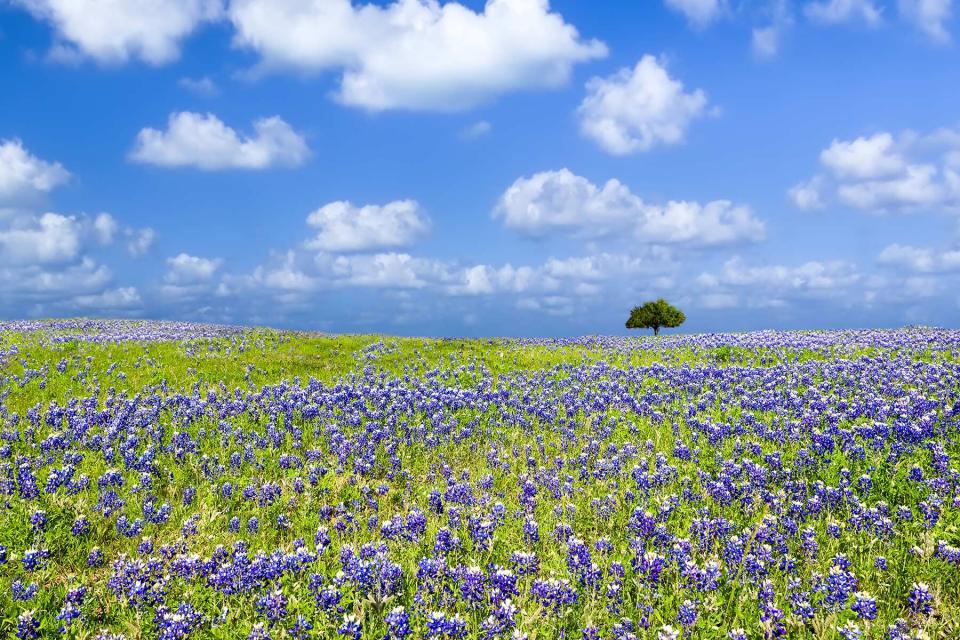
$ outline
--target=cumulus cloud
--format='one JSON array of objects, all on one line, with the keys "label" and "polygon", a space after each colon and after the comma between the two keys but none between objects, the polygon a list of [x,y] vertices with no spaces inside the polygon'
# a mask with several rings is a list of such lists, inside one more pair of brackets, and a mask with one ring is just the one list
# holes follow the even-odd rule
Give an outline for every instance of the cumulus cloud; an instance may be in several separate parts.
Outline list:
[{"label": "cumulus cloud", "polygon": [[625,155],[641,151],[647,151],[656,146],[676,144],[682,142],[692,121],[706,115],[707,98],[702,90],[685,92],[683,83],[671,77],[666,68],[654,56],[646,55],[632,69],[624,68],[608,78],[595,77],[586,84],[587,95],[578,109],[581,131],[608,152],[617,155]]},{"label": "cumulus cloud", "polygon": [[88,310],[100,310],[117,311],[135,309],[142,307],[142,299],[136,287],[120,287],[104,291],[100,293],[76,296],[72,300],[73,305]]},{"label": "cumulus cloud", "polygon": [[883,249],[878,258],[878,262],[883,265],[901,268],[920,273],[931,273],[955,271],[960,270],[960,250],[956,249],[941,250],[896,244],[892,244]]},{"label": "cumulus cloud", "polygon": [[119,229],[117,221],[109,214],[101,213],[91,219],[86,216],[70,216],[52,212],[48,212],[38,216],[18,215],[6,221],[0,229],[0,263],[11,265],[41,265],[62,264],[76,261],[90,245],[110,245]]},{"label": "cumulus cloud", "polygon": [[387,252],[362,255],[337,255],[321,254],[315,257],[315,263],[325,281],[333,283],[337,286],[348,286],[382,288],[412,288],[416,289],[423,288],[444,278],[446,267],[441,262],[425,258],[416,257],[405,253]]},{"label": "cumulus cloud", "polygon": [[105,245],[111,244],[119,229],[119,225],[115,218],[107,213],[100,213],[93,219],[92,227],[95,235],[99,243]]},{"label": "cumulus cloud", "polygon": [[899,172],[905,167],[904,159],[894,149],[894,140],[891,134],[883,132],[869,137],[860,137],[852,141],[842,141],[834,139],[829,147],[821,152],[820,159],[822,164],[831,169],[840,177],[861,179],[885,177]]},{"label": "cumulus cloud", "polygon": [[882,132],[848,141],[835,139],[820,155],[820,162],[825,172],[795,186],[788,192],[794,203],[804,209],[824,207],[831,200],[866,212],[913,211],[960,211],[960,130],[945,128],[925,135],[906,130],[898,135]]},{"label": "cumulus cloud", "polygon": [[813,2],[808,2],[804,8],[805,15],[812,21],[823,24],[830,25],[852,22],[860,22],[870,26],[878,26],[882,21],[882,10],[871,0],[821,0]]},{"label": "cumulus cloud", "polygon": [[50,24],[55,33],[56,42],[50,54],[55,58],[68,59],[85,56],[102,63],[121,63],[133,59],[139,59],[156,66],[173,61],[179,57],[181,42],[202,23],[220,18],[223,8],[223,0],[132,0],[114,1],[92,0],[13,0],[13,4],[27,10],[36,18]]},{"label": "cumulus cloud", "polygon": [[382,205],[368,205],[360,207],[345,201],[332,202],[311,213],[307,219],[307,223],[318,230],[317,235],[307,243],[308,248],[331,252],[351,252],[408,246],[426,233],[430,227],[429,219],[423,212],[418,203],[412,200],[401,200]]},{"label": "cumulus cloud", "polygon": [[766,225],[751,213],[748,207],[721,200],[703,204],[687,201],[671,201],[662,205],[647,203],[632,193],[627,186],[612,178],[601,187],[565,169],[519,178],[502,195],[493,215],[507,227],[529,236],[542,236],[554,233],[564,233],[584,237],[597,237],[626,233],[641,241],[660,243],[683,243],[695,245],[718,245],[763,239]]},{"label": "cumulus cloud", "polygon": [[215,286],[211,281],[206,290],[216,290],[216,295],[239,300],[275,299],[283,308],[301,307],[321,292],[345,289],[370,288],[403,295],[422,294],[435,299],[439,296],[462,297],[510,297],[536,299],[560,295],[570,298],[586,298],[600,294],[605,288],[619,281],[622,290],[630,290],[639,275],[649,276],[650,282],[661,282],[663,273],[677,265],[669,248],[657,246],[644,246],[629,253],[604,253],[566,258],[551,258],[542,263],[531,265],[468,263],[417,256],[405,252],[385,251],[362,253],[337,253],[308,249],[305,245],[277,254],[247,275],[223,274]]},{"label": "cumulus cloud", "polygon": [[220,91],[218,85],[210,78],[205,76],[198,78],[183,77],[178,82],[179,86],[197,95],[205,97],[212,97],[218,95]]},{"label": "cumulus cloud", "polygon": [[82,224],[75,218],[53,213],[46,213],[35,219],[19,220],[10,228],[0,230],[0,255],[3,263],[16,265],[62,263],[76,259],[82,247]]},{"label": "cumulus cloud", "polygon": [[43,161],[27,151],[19,140],[0,141],[0,205],[10,204],[9,210],[0,210],[0,303],[12,313],[50,314],[79,309],[110,309],[113,303],[120,303],[124,288],[114,289],[107,295],[113,277],[109,268],[97,262],[91,255],[101,248],[114,244],[119,237],[138,232],[124,227],[110,213],[68,215],[54,212],[35,212],[32,200],[66,182],[71,176],[59,163]]},{"label": "cumulus cloud", "polygon": [[456,270],[450,278],[451,282],[446,288],[447,292],[454,295],[489,295],[506,293],[540,295],[562,293],[568,296],[589,296],[599,292],[601,284],[627,279],[642,273],[650,274],[672,265],[672,257],[667,249],[654,247],[634,255],[615,253],[602,253],[594,255],[563,258],[550,258],[540,265],[530,266],[515,266],[508,264],[498,266],[479,264]]},{"label": "cumulus cloud", "polygon": [[0,266],[0,288],[4,293],[6,303],[23,303],[46,302],[82,295],[100,293],[109,285],[112,275],[110,270],[89,257],[84,257],[75,262],[58,269],[51,269],[48,265],[36,264]]},{"label": "cumulus cloud", "polygon": [[776,26],[771,25],[764,27],[758,27],[753,29],[751,42],[752,48],[756,56],[760,58],[770,58],[775,56],[779,52],[780,29]]},{"label": "cumulus cloud", "polygon": [[719,18],[727,8],[725,0],[664,0],[667,7],[684,15],[691,25],[698,28],[702,28],[707,26]]},{"label": "cumulus cloud", "polygon": [[952,17],[952,0],[898,0],[898,7],[901,18],[913,25],[936,43],[945,44],[951,42],[951,36],[947,28],[947,24]]},{"label": "cumulus cloud", "polygon": [[260,70],[289,69],[313,72],[333,69],[342,72],[337,98],[343,103],[372,110],[405,109],[453,110],[470,107],[509,91],[534,87],[555,87],[567,82],[573,64],[605,56],[607,48],[599,41],[582,39],[575,28],[550,9],[548,0],[489,0],[479,13],[460,3],[429,0],[400,0],[384,5],[368,3],[355,6],[350,0],[307,2],[299,0],[233,0],[228,12],[235,29],[235,45],[256,51],[261,56]]},{"label": "cumulus cloud", "polygon": [[222,264],[222,260],[218,258],[214,259],[193,256],[185,253],[181,253],[167,259],[168,270],[164,277],[166,282],[173,285],[193,285],[210,281]]},{"label": "cumulus cloud", "polygon": [[135,229],[129,228],[125,230],[124,234],[126,241],[126,247],[129,254],[133,256],[140,256],[146,253],[151,248],[156,237],[156,233],[153,228],[148,228]]},{"label": "cumulus cloud", "polygon": [[719,283],[740,286],[764,286],[782,289],[805,291],[832,291],[856,282],[861,278],[853,265],[844,261],[810,261],[795,267],[780,265],[766,265],[748,266],[740,257],[733,257],[725,263],[719,278]]},{"label": "cumulus cloud", "polygon": [[167,129],[162,131],[146,127],[139,132],[130,157],[135,162],[166,167],[194,167],[205,170],[241,169],[254,170],[278,166],[295,167],[303,164],[309,155],[309,150],[303,137],[278,116],[256,120],[253,124],[254,132],[253,136],[242,136],[214,115],[189,112],[178,112],[170,115]]},{"label": "cumulus cloud", "polygon": [[250,289],[262,289],[286,292],[302,293],[316,290],[321,284],[320,279],[306,272],[307,266],[299,264],[299,255],[293,250],[284,253],[270,264],[257,266],[250,276],[245,276],[226,278],[226,287],[232,291]]},{"label": "cumulus cloud", "polygon": [[804,182],[799,183],[788,190],[788,196],[797,208],[804,210],[811,210],[824,208],[824,204],[821,195],[821,190],[823,187],[823,177],[817,176]]},{"label": "cumulus cloud", "polygon": [[492,130],[492,124],[485,120],[480,120],[464,128],[460,133],[460,138],[464,140],[475,140],[489,134]]},{"label": "cumulus cloud", "polygon": [[70,174],[60,163],[41,160],[29,152],[17,138],[8,140],[0,140],[0,203],[17,201],[22,198],[29,198],[37,194],[48,192],[69,180]]},{"label": "cumulus cloud", "polygon": [[746,263],[738,255],[726,261],[718,272],[705,272],[698,276],[695,282],[700,291],[696,303],[705,308],[720,309],[738,306],[759,307],[784,307],[798,301],[811,299],[848,301],[855,286],[862,284],[863,278],[854,265],[843,260],[823,261],[811,261],[795,266],[772,264],[751,265]]}]

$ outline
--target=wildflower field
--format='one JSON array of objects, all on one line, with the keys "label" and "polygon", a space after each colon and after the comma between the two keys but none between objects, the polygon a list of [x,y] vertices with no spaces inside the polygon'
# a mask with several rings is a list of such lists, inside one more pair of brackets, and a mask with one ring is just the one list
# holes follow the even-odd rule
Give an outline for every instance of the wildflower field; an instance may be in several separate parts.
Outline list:
[{"label": "wildflower field", "polygon": [[0,323],[0,638],[140,638],[533,639],[960,638],[960,331],[915,328],[884,331],[790,332],[556,340],[444,340],[318,335],[181,323],[75,320]]}]

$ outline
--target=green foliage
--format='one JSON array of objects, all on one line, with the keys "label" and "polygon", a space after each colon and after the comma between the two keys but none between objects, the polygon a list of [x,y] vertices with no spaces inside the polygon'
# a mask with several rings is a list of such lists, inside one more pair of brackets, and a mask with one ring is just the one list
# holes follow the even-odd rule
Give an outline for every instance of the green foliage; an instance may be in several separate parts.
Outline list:
[{"label": "green foliage", "polygon": [[685,314],[662,298],[655,301],[649,301],[642,305],[633,308],[625,326],[629,329],[638,328],[652,328],[657,336],[661,327],[674,328],[681,325],[686,319]]}]

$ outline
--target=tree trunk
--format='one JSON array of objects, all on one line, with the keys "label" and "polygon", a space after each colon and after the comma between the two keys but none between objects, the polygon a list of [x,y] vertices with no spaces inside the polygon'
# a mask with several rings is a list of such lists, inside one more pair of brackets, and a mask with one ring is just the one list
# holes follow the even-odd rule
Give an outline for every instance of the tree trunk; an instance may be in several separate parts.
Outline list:
[{"label": "tree trunk", "polygon": [[654,335],[657,336],[659,335],[659,326],[654,326]]}]

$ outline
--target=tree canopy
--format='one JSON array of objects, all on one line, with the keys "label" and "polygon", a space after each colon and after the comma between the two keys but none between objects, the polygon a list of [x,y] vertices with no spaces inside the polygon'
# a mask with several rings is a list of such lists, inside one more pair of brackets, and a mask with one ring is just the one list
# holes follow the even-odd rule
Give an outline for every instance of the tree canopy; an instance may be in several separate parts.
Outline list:
[{"label": "tree canopy", "polygon": [[638,328],[650,328],[654,329],[654,335],[658,335],[661,327],[673,328],[681,325],[686,318],[684,313],[662,298],[655,301],[649,301],[632,309],[625,326],[629,329]]}]

